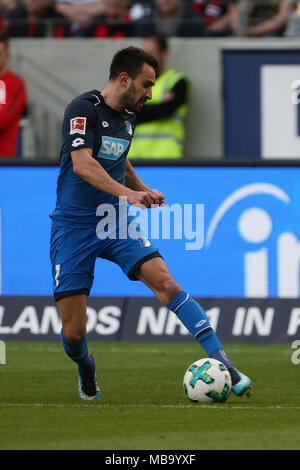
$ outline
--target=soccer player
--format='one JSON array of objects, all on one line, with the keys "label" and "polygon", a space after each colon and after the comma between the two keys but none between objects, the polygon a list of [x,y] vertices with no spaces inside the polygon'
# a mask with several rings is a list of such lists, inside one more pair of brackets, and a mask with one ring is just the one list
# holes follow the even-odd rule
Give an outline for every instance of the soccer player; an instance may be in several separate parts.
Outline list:
[{"label": "soccer player", "polygon": [[[140,280],[148,286],[162,303],[175,313],[204,349],[207,355],[223,362],[230,371],[234,393],[240,396],[249,391],[251,380],[235,368],[226,355],[222,345],[211,327],[207,316],[201,306],[184,291],[172,277],[162,257],[155,246],[141,234],[140,238],[125,236],[134,219],[127,210],[127,203],[149,208],[153,205],[166,205],[165,196],[159,191],[148,187],[136,174],[127,157],[135,126],[135,113],[140,111],[144,103],[151,98],[158,70],[158,62],[141,48],[128,47],[116,53],[111,62],[109,80],[102,91],[94,90],[83,94],[73,100],[66,108],[63,124],[63,139],[60,157],[60,173],[58,178],[56,207],[50,216],[52,220],[50,254],[52,265],[54,296],[58,306],[62,322],[61,340],[66,353],[78,366],[79,387],[78,392],[82,400],[100,400],[100,391],[96,377],[94,358],[89,354],[86,336],[86,303],[93,281],[93,275],[96,258],[102,258],[115,262],[131,280]],[[107,233],[101,225],[106,210],[113,207],[116,217]]]}]

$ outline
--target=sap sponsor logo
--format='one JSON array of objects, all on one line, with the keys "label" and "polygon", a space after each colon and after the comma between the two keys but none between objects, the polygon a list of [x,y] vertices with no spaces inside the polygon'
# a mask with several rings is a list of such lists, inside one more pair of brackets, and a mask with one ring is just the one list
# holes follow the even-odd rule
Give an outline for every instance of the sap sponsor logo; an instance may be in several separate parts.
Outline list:
[{"label": "sap sponsor logo", "polygon": [[[267,298],[270,294],[270,274],[269,267],[272,255],[276,257],[277,287],[277,296],[284,298],[296,298],[300,296],[299,281],[300,253],[300,243],[295,234],[289,231],[278,233],[275,253],[267,245],[273,231],[273,218],[266,210],[259,207],[250,207],[242,212],[238,220],[237,229],[242,241],[249,245],[249,251],[245,252],[242,260],[244,276],[244,296],[251,298]],[[279,203],[288,206],[291,202],[290,196],[278,186],[267,183],[254,183],[240,188],[233,192],[221,203],[211,219],[206,236],[206,244],[207,248],[211,247],[220,222],[229,210],[240,201],[252,195],[268,195]],[[260,249],[255,249],[256,244]]]},{"label": "sap sponsor logo", "polygon": [[[24,332],[34,335],[48,335],[51,333],[59,335],[62,326],[57,308],[54,306],[45,306],[40,314],[37,308],[31,305],[24,307],[19,315],[10,326],[8,323],[10,318],[9,314],[5,315],[5,308],[0,305],[0,335],[18,335]],[[106,336],[115,334],[119,330],[120,324],[120,319],[122,312],[118,306],[112,305],[108,305],[98,310],[87,306],[87,333],[94,332],[100,335]]]},{"label": "sap sponsor logo", "polygon": [[[185,336],[190,334],[189,332],[176,315],[166,307],[160,307],[156,313],[154,308],[150,306],[144,306],[140,310],[136,333],[140,336],[148,335],[159,336],[165,335],[172,336],[178,332],[179,335]],[[206,313],[213,329],[216,330],[219,317],[220,309],[218,308],[213,308],[206,311]]]},{"label": "sap sponsor logo", "polygon": [[114,160],[118,159],[126,150],[128,148],[129,142],[129,141],[122,139],[115,138],[106,136],[102,136],[102,144],[99,153],[99,157],[107,159]]}]

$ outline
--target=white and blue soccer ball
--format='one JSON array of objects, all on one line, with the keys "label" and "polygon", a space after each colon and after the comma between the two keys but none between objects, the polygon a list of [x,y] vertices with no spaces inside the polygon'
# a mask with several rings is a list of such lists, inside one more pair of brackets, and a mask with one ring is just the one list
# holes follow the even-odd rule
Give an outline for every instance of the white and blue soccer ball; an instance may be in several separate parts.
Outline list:
[{"label": "white and blue soccer ball", "polygon": [[183,385],[185,393],[192,402],[201,403],[211,403],[213,402],[222,403],[226,401],[231,391],[232,385],[230,373],[225,365],[219,361],[211,358],[203,358],[196,361],[189,366],[184,376]]}]

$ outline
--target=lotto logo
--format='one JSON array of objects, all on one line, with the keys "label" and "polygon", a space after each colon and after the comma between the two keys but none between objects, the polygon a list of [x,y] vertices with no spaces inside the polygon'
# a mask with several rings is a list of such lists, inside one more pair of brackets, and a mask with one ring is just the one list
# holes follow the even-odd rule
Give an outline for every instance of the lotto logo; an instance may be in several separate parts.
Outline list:
[{"label": "lotto logo", "polygon": [[77,138],[73,140],[72,145],[72,147],[78,147],[80,145],[84,144],[84,139],[83,139],[79,137],[77,137]]},{"label": "lotto logo", "polygon": [[70,120],[70,134],[85,134],[86,126],[86,117],[77,117]]}]

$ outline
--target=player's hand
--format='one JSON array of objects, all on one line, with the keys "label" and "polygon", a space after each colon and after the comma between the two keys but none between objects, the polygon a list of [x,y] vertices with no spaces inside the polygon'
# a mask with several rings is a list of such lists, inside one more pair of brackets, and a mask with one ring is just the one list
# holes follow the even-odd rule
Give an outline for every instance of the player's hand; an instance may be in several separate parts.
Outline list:
[{"label": "player's hand", "polygon": [[155,189],[152,189],[151,192],[155,194],[159,197],[159,206],[166,206],[168,202],[164,201],[165,197],[164,194],[159,191]]},{"label": "player's hand", "polygon": [[160,205],[160,202],[161,198],[155,191],[151,190],[147,191],[132,191],[132,193],[128,196],[127,197],[127,201],[129,204],[143,208],[151,208],[152,205]]}]

